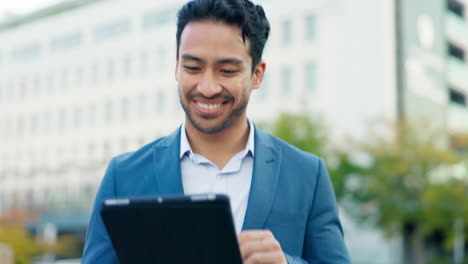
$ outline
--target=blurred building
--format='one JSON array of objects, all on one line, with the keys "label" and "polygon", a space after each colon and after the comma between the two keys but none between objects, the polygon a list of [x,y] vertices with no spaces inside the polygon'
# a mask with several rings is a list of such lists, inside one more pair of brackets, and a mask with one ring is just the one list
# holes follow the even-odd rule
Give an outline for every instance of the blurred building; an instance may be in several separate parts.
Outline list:
[{"label": "blurred building", "polygon": [[[183,111],[179,105],[175,78],[175,15],[184,0],[136,1],[112,0],[71,0],[0,23],[0,215],[15,207],[48,211],[88,211],[107,163],[113,155],[132,150],[176,129],[183,119]],[[452,134],[468,130],[467,96],[468,92],[468,67],[466,63],[468,48],[467,0],[361,0],[357,1],[339,0],[264,0],[259,2],[264,6],[271,23],[272,32],[264,54],[268,69],[262,88],[253,93],[248,114],[256,122],[270,122],[282,111],[300,112],[326,121],[337,144],[344,144],[340,137],[347,134],[361,136],[365,130],[365,122],[375,118],[412,118],[423,114],[443,125]],[[355,263],[396,263],[387,245],[376,232],[358,233],[350,221],[344,220],[348,243]]]},{"label": "blurred building", "polygon": [[447,129],[448,135],[453,136],[468,131],[468,112],[467,108],[468,82],[468,67],[467,63],[468,41],[468,21],[467,16],[468,0],[424,0],[410,1],[396,0],[396,35],[398,48],[396,53],[397,75],[397,105],[398,117],[410,119],[424,115]]}]

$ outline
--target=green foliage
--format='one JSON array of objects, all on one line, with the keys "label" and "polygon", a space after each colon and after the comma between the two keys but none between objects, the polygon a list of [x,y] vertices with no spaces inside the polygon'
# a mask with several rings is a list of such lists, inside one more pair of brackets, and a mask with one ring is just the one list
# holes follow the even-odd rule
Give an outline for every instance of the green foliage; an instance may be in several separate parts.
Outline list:
[{"label": "green foliage", "polygon": [[64,236],[59,236],[55,244],[49,245],[51,244],[46,244],[42,243],[41,245],[41,249],[46,253],[54,255],[63,258],[75,258],[79,256],[80,256],[81,252],[79,249],[78,243],[79,243],[76,238],[76,237],[69,235],[62,235]]},{"label": "green foliage", "polygon": [[349,179],[352,175],[362,173],[363,169],[360,165],[353,162],[349,154],[345,152],[334,149],[328,154],[328,159],[333,160],[333,162],[329,163],[328,167],[331,177],[337,200],[343,200],[349,197],[350,193],[348,189],[350,189]]},{"label": "green foliage", "polygon": [[308,152],[311,152],[320,156],[325,156],[326,148],[326,139],[327,141],[324,125],[318,121],[314,124],[308,117],[301,115],[297,115],[285,113],[281,113],[279,117],[273,124],[271,129],[272,134],[301,149]]},{"label": "green foliage", "polygon": [[276,136],[305,151],[314,153],[325,158],[338,200],[346,201],[347,212],[363,223],[370,223],[383,231],[388,237],[403,234],[405,225],[411,225],[421,229],[427,238],[435,232],[442,232],[445,249],[453,248],[454,234],[453,228],[455,219],[462,217],[464,221],[465,237],[468,237],[468,180],[466,175],[456,176],[452,169],[454,164],[466,164],[468,172],[468,159],[459,155],[468,153],[464,142],[468,142],[468,137],[458,135],[456,139],[456,152],[452,151],[446,134],[433,128],[427,123],[420,123],[411,125],[403,123],[375,123],[376,127],[371,127],[369,135],[359,141],[349,139],[347,147],[353,151],[334,150],[327,138],[327,131],[323,124],[304,116],[283,113],[273,124],[266,128]]},{"label": "green foliage", "polygon": [[[425,226],[427,234],[434,230],[442,231],[446,237],[444,244],[445,249],[451,249],[454,245],[454,238],[456,234],[454,232],[454,219],[460,218],[464,220],[464,226],[468,227],[468,181],[460,179],[453,179],[445,183],[439,183],[429,186],[423,195],[423,200],[425,208],[426,208],[424,216],[425,219],[430,219]],[[468,228],[465,229],[465,237],[468,237]]]},{"label": "green foliage", "polygon": [[34,239],[29,236],[24,229],[13,225],[5,224],[0,223],[0,242],[4,243],[11,246],[14,250],[15,264],[29,264],[32,257],[38,255],[40,252],[40,250]]},{"label": "green foliage", "polygon": [[447,143],[443,134],[424,123],[413,125],[397,123],[391,125],[384,125],[384,131],[388,134],[373,132],[362,141],[355,143],[356,150],[370,159],[369,164],[356,165],[357,170],[352,168],[347,172],[342,172],[348,175],[351,180],[358,183],[347,191],[349,196],[359,207],[349,211],[360,220],[374,224],[388,236],[402,234],[405,224],[410,224],[421,228],[427,237],[435,231],[443,232],[446,247],[451,248],[453,240],[453,223],[456,218],[463,214],[466,224],[468,205],[466,194],[468,189],[466,179],[455,179],[452,174],[452,165],[462,162],[451,149]]}]

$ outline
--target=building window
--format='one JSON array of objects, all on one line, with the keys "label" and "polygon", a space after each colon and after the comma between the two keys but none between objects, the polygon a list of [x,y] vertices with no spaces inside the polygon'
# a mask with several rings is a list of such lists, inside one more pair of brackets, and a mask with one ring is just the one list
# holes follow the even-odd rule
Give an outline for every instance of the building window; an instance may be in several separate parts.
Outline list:
[{"label": "building window", "polygon": [[59,130],[64,130],[66,127],[66,110],[63,108],[59,110],[58,121],[58,126]]},{"label": "building window", "polygon": [[31,135],[35,135],[38,129],[39,119],[38,115],[37,114],[33,114],[31,117],[31,128],[30,126]]},{"label": "building window", "polygon": [[108,62],[107,77],[108,81],[110,81],[114,79],[114,63],[112,59],[109,59]]},{"label": "building window", "polygon": [[128,56],[125,56],[124,61],[124,76],[127,78],[129,78],[131,74],[131,60],[130,56],[126,55]]},{"label": "building window", "polygon": [[148,72],[149,64],[149,55],[147,51],[143,51],[140,56],[141,68],[141,73],[146,74]]},{"label": "building window", "polygon": [[12,120],[8,120],[5,122],[4,133],[7,138],[8,138],[12,136],[13,134],[12,128],[13,130]]},{"label": "building window", "polygon": [[83,84],[83,69],[82,67],[78,67],[76,70],[75,83],[76,87],[81,88]]},{"label": "building window", "polygon": [[164,91],[159,91],[157,94],[156,103],[157,101],[156,108],[157,113],[163,113],[166,106],[165,105],[165,95]]},{"label": "building window", "polygon": [[155,28],[159,27],[170,22],[171,18],[175,17],[176,15],[177,10],[173,9],[168,9],[170,10],[158,10],[154,12],[148,13],[144,15],[142,23],[144,29],[148,29]]},{"label": "building window", "polygon": [[49,73],[47,79],[47,91],[50,95],[54,89],[54,77],[53,73]]},{"label": "building window", "polygon": [[306,40],[310,41],[315,39],[316,35],[316,16],[314,15],[307,15],[305,18],[305,36]]},{"label": "building window", "polygon": [[9,81],[6,87],[5,96],[6,102],[10,101],[14,101],[14,92],[15,90],[14,83],[13,81]]},{"label": "building window", "polygon": [[112,121],[113,114],[112,116],[113,109],[113,105],[111,101],[107,101],[105,105],[105,113],[104,115],[105,121],[109,122]]},{"label": "building window", "polygon": [[167,53],[165,49],[163,48],[159,48],[158,52],[158,56],[157,71],[163,71],[166,67],[168,65],[164,64],[166,63],[166,57]]},{"label": "building window", "polygon": [[52,112],[49,111],[44,114],[44,126],[43,124],[44,132],[48,133],[51,129],[52,117]]},{"label": "building window", "polygon": [[465,61],[465,51],[460,47],[450,42],[448,42],[448,52],[449,56],[450,56],[459,60],[464,61]]},{"label": "building window", "polygon": [[37,96],[40,94],[40,79],[38,74],[37,73],[33,79],[32,84],[32,95]]},{"label": "building window", "polygon": [[40,52],[40,48],[39,44],[35,43],[33,44],[29,44],[22,46],[19,47],[13,50],[11,54],[12,60],[16,62],[22,62],[31,60],[35,59],[39,56]]},{"label": "building window", "polygon": [[305,90],[308,92],[313,92],[315,89],[316,91],[317,77],[317,72],[316,65],[313,63],[307,63],[304,68],[304,76]]},{"label": "building window", "polygon": [[80,107],[76,106],[78,107],[75,107],[74,112],[74,127],[75,129],[80,128],[81,124],[81,111]]},{"label": "building window", "polygon": [[27,95],[27,82],[26,80],[22,80],[20,83],[20,85],[19,98],[22,99],[26,97]]},{"label": "building window", "polygon": [[68,84],[68,73],[65,69],[62,73],[61,80],[61,87],[59,89],[63,91],[64,90],[67,88]]},{"label": "building window", "polygon": [[57,52],[68,51],[68,50],[77,48],[81,45],[83,36],[83,34],[78,32],[79,33],[75,32],[76,33],[73,33],[61,36],[54,39],[50,42],[50,48],[52,52]]},{"label": "building window", "polygon": [[94,84],[98,82],[98,66],[96,62],[95,61],[92,65],[91,70],[91,82]]},{"label": "building window", "polygon": [[130,119],[130,104],[129,99],[128,97],[124,97],[122,100],[122,109],[121,107],[122,113],[121,111],[122,120],[127,121]]},{"label": "building window", "polygon": [[292,75],[291,70],[289,67],[285,67],[281,69],[281,75],[280,73],[281,81],[281,86],[282,94],[283,96],[287,96],[291,94],[291,90],[292,84],[291,86],[292,79]]},{"label": "building window", "polygon": [[462,18],[466,17],[465,16],[465,8],[463,4],[458,0],[447,0],[447,9],[458,16]]},{"label": "building window", "polygon": [[16,134],[21,137],[22,136],[24,135],[24,126],[25,128],[24,120],[22,116],[19,116],[17,120],[16,130]]},{"label": "building window", "polygon": [[141,119],[146,116],[147,108],[147,98],[145,94],[141,94],[139,97],[138,103],[139,111],[138,110],[139,118]]},{"label": "building window", "polygon": [[123,35],[128,34],[131,30],[131,21],[129,20],[122,20],[118,21],[107,24],[102,25],[97,27],[94,33],[94,36],[97,41],[102,41],[107,40],[114,39]]},{"label": "building window", "polygon": [[92,158],[91,159],[96,156],[96,152],[95,154],[96,149],[94,143],[90,142],[89,144],[88,142],[88,157]]},{"label": "building window", "polygon": [[95,104],[90,104],[89,107],[88,117],[89,123],[92,126],[96,124],[97,118],[97,105]]},{"label": "building window", "polygon": [[103,154],[105,158],[110,157],[111,155],[111,145],[109,141],[105,141],[103,144]]},{"label": "building window", "polygon": [[466,107],[467,105],[466,96],[463,92],[456,90],[452,88],[449,88],[449,98],[450,102],[458,105]]},{"label": "building window", "polygon": [[281,25],[281,42],[283,45],[284,46],[288,46],[292,41],[292,24],[291,20],[287,19],[289,20],[284,20]]},{"label": "building window", "polygon": [[77,144],[74,144],[71,148],[69,155],[70,153],[70,159],[72,162],[76,161],[79,156],[80,149]]}]

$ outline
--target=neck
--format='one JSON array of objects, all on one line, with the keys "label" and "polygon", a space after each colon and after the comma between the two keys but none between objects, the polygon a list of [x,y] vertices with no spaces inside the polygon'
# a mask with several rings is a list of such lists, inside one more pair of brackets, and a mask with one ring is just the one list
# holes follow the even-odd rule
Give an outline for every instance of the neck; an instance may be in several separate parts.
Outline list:
[{"label": "neck", "polygon": [[245,115],[234,122],[228,127],[217,133],[211,134],[204,133],[195,128],[187,118],[186,121],[186,132],[192,151],[203,156],[215,164],[221,170],[233,156],[245,148],[249,135],[249,126]]}]

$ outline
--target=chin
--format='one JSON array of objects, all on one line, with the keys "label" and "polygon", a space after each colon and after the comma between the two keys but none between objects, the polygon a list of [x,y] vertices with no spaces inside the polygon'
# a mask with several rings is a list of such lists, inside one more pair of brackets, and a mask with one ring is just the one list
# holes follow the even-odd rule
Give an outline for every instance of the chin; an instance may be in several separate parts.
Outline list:
[{"label": "chin", "polygon": [[230,126],[230,123],[226,121],[228,120],[216,121],[212,122],[208,121],[205,119],[204,121],[200,120],[191,120],[191,122],[192,126],[202,133],[213,134],[220,132],[224,130]]}]

